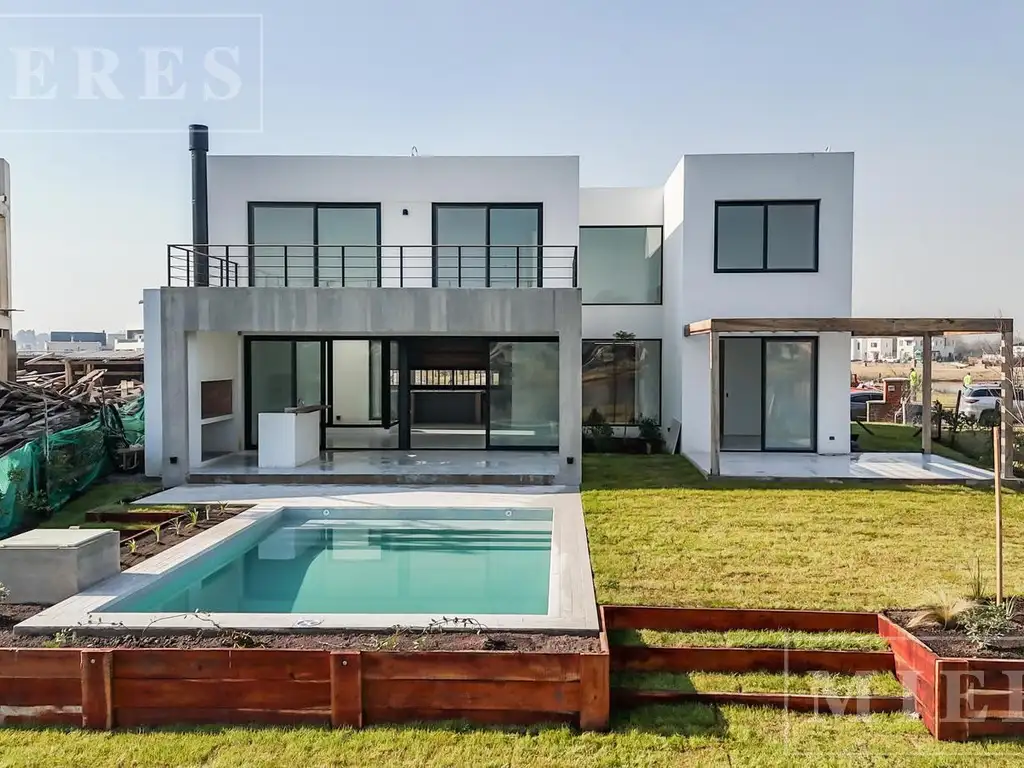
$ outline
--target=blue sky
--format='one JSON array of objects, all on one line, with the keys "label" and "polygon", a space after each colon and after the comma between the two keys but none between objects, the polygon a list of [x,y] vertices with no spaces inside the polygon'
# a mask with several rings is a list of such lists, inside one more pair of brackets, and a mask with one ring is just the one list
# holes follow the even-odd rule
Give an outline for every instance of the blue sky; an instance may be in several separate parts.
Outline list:
[{"label": "blue sky", "polygon": [[[209,107],[193,97],[171,105],[136,99],[142,65],[129,55],[140,45],[182,46],[187,53],[234,41],[249,51],[257,38],[250,21],[171,20],[0,19],[0,154],[13,165],[14,300],[18,327],[115,330],[140,323],[140,290],[163,283],[166,243],[189,239],[188,122],[209,122],[215,153],[407,154],[413,144],[424,154],[580,154],[583,185],[660,185],[683,153],[836,150],[856,151],[855,310],[864,315],[1024,314],[1021,220],[1024,118],[1024,3],[996,0],[974,3],[938,0],[729,2],[522,0],[512,3],[458,0],[352,2],[311,0],[235,2],[35,2],[32,13],[258,13],[263,15],[263,125],[260,133],[217,133],[218,126],[255,126],[254,101]],[[123,51],[124,101],[87,103],[71,98],[74,74],[58,65],[56,79],[63,89],[51,103],[11,101],[13,59],[9,47],[47,44],[69,58],[71,46],[101,45]],[[18,129],[30,126],[158,126],[178,133],[45,133]],[[0,13],[27,13],[25,3],[0,0]],[[247,86],[259,78],[248,60],[241,69]]]}]

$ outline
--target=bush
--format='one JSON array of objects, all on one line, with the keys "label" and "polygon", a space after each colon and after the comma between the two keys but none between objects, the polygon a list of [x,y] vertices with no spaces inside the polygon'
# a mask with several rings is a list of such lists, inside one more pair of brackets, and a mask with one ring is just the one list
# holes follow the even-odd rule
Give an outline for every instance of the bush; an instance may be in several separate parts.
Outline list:
[{"label": "bush", "polygon": [[1011,598],[999,606],[994,603],[984,603],[978,604],[963,617],[960,623],[967,634],[974,642],[983,645],[991,638],[1002,637],[1013,633],[1019,630],[1017,623],[1018,607],[1015,599]]}]

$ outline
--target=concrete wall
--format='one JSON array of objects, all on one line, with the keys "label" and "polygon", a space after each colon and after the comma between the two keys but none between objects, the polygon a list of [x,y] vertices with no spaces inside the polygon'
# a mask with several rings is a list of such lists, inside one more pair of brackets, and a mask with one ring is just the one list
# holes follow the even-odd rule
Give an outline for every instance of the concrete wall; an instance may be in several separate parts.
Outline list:
[{"label": "concrete wall", "polygon": [[[432,203],[541,203],[546,285],[550,287],[571,287],[571,262],[557,263],[572,256],[572,247],[578,244],[579,194],[579,162],[576,156],[516,157],[209,156],[209,220],[211,244],[234,245],[248,243],[248,202],[340,202],[381,204],[381,243],[385,246],[430,246],[433,242]],[[406,286],[431,286],[431,247],[406,250]],[[384,248],[384,285],[397,286],[397,250]]]},{"label": "concrete wall", "polygon": [[189,334],[201,333],[379,336],[420,336],[445,335],[509,337],[557,337],[559,341],[559,452],[564,462],[560,482],[578,485],[580,476],[581,434],[581,310],[578,289],[547,289],[320,288],[300,290],[289,288],[166,288],[144,294],[147,318],[146,373],[149,380],[150,353],[160,355],[159,376],[159,415],[148,421],[161,435],[159,474],[167,485],[183,483],[195,443],[190,437],[191,419],[181,417],[197,408],[190,385],[196,374],[190,371]]},{"label": "concrete wall", "polygon": [[145,410],[145,472],[148,477],[159,478],[163,473],[163,373],[162,304],[161,289],[148,289],[143,292],[143,319],[147,340],[144,350],[144,367],[145,389],[148,406]]},{"label": "concrete wall", "polygon": [[[227,332],[201,332],[187,333],[188,376],[189,402],[193,405],[188,409],[189,429],[189,450],[190,466],[196,466],[201,463],[203,450],[224,453],[241,450],[244,431],[244,417],[241,337],[237,333]],[[205,422],[201,419],[200,402],[202,381],[229,380],[233,382],[232,419]]]}]

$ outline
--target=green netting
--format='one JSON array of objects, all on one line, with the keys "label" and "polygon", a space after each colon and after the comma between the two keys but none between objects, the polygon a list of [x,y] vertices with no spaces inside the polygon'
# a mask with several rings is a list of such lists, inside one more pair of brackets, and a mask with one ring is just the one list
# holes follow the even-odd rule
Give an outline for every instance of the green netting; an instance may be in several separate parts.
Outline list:
[{"label": "green netting", "polygon": [[112,455],[119,448],[142,443],[144,436],[144,403],[141,398],[123,409],[104,408],[99,417],[85,424],[34,440],[0,457],[0,538],[27,527],[59,510],[68,500],[111,471],[114,466]]},{"label": "green netting", "polygon": [[26,511],[30,506],[39,483],[40,449],[38,442],[33,441],[0,457],[0,539],[22,527]]}]

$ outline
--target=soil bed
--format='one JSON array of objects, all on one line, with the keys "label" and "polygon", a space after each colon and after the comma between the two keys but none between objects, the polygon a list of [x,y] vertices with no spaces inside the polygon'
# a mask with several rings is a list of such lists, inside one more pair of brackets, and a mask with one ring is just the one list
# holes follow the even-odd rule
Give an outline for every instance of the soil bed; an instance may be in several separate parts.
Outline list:
[{"label": "soil bed", "polygon": [[0,648],[29,648],[52,647],[87,648],[265,648],[319,650],[420,651],[446,650],[451,651],[480,650],[564,653],[599,652],[599,638],[537,633],[469,631],[432,631],[406,630],[399,632],[347,632],[312,634],[255,633],[242,631],[165,634],[150,632],[112,637],[77,636],[73,631],[58,644],[53,637],[14,635],[14,625],[42,611],[44,606],[0,604]]},{"label": "soil bed", "polygon": [[130,545],[123,541],[121,547],[121,569],[126,570],[167,549],[188,539],[248,509],[246,506],[211,506],[207,512],[206,508],[198,508],[198,518],[194,525],[189,517],[186,510],[182,510],[183,517],[177,518],[181,521],[177,530],[169,523],[160,524],[159,538],[155,534],[155,525],[140,532],[134,532],[135,552],[131,551]]},{"label": "soil bed", "polygon": [[964,631],[956,629],[943,629],[939,627],[926,627],[908,628],[907,624],[917,612],[913,610],[889,610],[884,614],[912,634],[939,656],[949,658],[991,658],[1024,659],[1024,626],[1018,623],[1019,631],[1014,635],[1001,640],[1020,644],[1018,648],[1000,648],[983,646],[971,639]]}]

